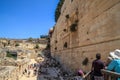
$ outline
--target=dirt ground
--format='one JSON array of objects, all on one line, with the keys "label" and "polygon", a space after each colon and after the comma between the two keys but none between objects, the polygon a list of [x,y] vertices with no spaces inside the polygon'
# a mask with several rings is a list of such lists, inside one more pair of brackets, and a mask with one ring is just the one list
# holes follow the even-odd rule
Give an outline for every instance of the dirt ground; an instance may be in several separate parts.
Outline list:
[{"label": "dirt ground", "polygon": [[37,80],[37,77],[36,76],[32,77],[28,77],[24,76],[19,80]]}]

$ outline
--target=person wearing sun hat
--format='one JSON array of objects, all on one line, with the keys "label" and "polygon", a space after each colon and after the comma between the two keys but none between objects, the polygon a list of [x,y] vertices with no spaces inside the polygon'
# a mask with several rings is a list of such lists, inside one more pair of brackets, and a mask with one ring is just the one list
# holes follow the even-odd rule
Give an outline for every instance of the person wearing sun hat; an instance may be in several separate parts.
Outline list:
[{"label": "person wearing sun hat", "polygon": [[[118,49],[117,48],[114,52],[110,52],[110,54],[108,58],[110,60],[111,58],[111,61],[108,65],[107,70],[116,71],[114,72],[120,73],[120,50]],[[120,80],[120,78],[117,79]]]},{"label": "person wearing sun hat", "polygon": [[110,55],[109,56],[114,59],[120,59],[120,50],[118,49],[117,48],[114,52],[110,52]]}]

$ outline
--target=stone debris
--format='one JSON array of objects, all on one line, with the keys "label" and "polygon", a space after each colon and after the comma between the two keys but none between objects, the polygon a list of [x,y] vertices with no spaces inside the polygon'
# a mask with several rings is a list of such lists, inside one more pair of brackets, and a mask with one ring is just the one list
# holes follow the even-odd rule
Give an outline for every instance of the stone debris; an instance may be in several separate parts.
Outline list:
[{"label": "stone debris", "polygon": [[38,80],[83,80],[80,76],[74,75],[76,74],[73,75],[64,70],[63,69],[58,61],[57,61],[53,58],[45,58],[45,59],[39,66],[38,74],[37,79]]},{"label": "stone debris", "polygon": [[17,64],[14,59],[10,58],[3,58],[5,59],[0,59],[1,60],[0,65],[1,66],[16,66]]},{"label": "stone debris", "polygon": [[17,68],[18,67],[11,66],[0,66],[0,80],[18,80],[18,76],[17,71],[18,73]]}]

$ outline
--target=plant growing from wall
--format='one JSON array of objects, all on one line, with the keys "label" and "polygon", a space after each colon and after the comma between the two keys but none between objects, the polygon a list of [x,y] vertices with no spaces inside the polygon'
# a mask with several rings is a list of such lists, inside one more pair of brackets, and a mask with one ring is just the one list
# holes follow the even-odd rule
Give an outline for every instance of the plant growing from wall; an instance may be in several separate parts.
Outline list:
[{"label": "plant growing from wall", "polygon": [[86,66],[88,64],[89,60],[87,57],[83,60],[82,64]]},{"label": "plant growing from wall", "polygon": [[71,32],[77,31],[78,24],[79,20],[77,20],[79,19],[75,20],[73,24],[71,24],[70,29]]},{"label": "plant growing from wall", "polygon": [[70,30],[72,32],[73,32],[77,30],[77,25],[78,27],[77,23],[73,23],[72,25],[71,23]]},{"label": "plant growing from wall", "polygon": [[60,0],[55,11],[55,21],[56,23],[59,17],[60,17],[61,11],[62,6],[64,2],[64,0]]}]

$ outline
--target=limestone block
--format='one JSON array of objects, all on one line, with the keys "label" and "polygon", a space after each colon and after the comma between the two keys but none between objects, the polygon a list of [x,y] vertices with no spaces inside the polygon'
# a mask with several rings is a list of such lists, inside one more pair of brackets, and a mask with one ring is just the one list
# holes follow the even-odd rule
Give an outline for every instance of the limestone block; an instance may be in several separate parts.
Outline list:
[{"label": "limestone block", "polygon": [[80,34],[79,33],[80,46],[91,44],[93,44],[97,43],[111,40],[118,39],[120,38],[120,34],[119,30],[120,28],[119,24],[120,26],[119,20],[120,22],[120,10],[119,12],[120,8],[120,4],[118,5],[117,5],[112,8],[108,11],[100,15],[100,16],[93,20],[89,23],[85,24],[84,26],[80,25],[79,28],[80,26],[79,30]]}]

